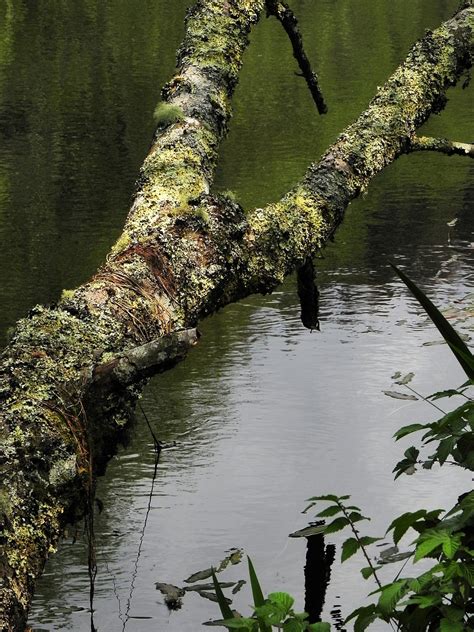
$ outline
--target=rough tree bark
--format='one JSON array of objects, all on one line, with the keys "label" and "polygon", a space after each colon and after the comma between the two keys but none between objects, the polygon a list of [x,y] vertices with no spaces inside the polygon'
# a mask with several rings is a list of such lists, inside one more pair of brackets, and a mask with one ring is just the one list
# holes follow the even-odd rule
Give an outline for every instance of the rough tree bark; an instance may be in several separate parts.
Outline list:
[{"label": "rough tree bark", "polygon": [[[249,31],[265,8],[265,0],[199,0],[187,16],[185,38],[179,53],[177,74],[164,89],[160,123],[140,174],[136,196],[121,236],[96,276],[49,307],[35,307],[18,325],[0,360],[0,520],[0,630],[23,630],[35,583],[49,554],[55,549],[65,523],[86,507],[93,491],[94,479],[121,440],[142,385],[151,372],[171,368],[197,339],[195,328],[199,320],[224,305],[255,292],[269,293],[285,276],[313,256],[341,222],[348,203],[367,187],[373,177],[402,154],[421,149],[445,150],[449,141],[417,139],[416,130],[431,114],[444,108],[445,93],[471,65],[473,53],[474,7],[466,1],[453,18],[415,44],[408,57],[380,89],[368,107],[281,201],[245,213],[237,203],[210,192],[218,146],[228,126],[231,95],[236,84]],[[462,150],[472,157],[472,148]]]}]

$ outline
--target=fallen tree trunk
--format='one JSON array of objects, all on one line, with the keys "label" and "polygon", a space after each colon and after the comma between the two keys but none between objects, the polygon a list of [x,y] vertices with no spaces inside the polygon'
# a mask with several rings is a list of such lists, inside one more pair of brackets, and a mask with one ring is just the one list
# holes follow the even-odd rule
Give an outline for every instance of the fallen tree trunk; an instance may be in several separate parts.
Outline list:
[{"label": "fallen tree trunk", "polygon": [[445,103],[445,93],[471,65],[473,53],[474,9],[470,1],[449,21],[419,41],[356,122],[345,130],[318,163],[311,165],[303,179],[281,201],[245,214],[237,203],[209,192],[219,144],[230,118],[230,99],[237,80],[249,31],[264,8],[264,0],[199,0],[188,16],[176,77],[163,90],[164,103],[158,111],[158,129],[141,171],[137,193],[122,234],[109,255],[106,263],[88,283],[64,295],[54,307],[36,307],[18,324],[11,341],[2,356],[0,368],[0,433],[1,441],[0,630],[23,630],[35,583],[66,522],[86,509],[94,490],[94,476],[101,470],[122,438],[136,400],[148,374],[172,367],[198,339],[194,329],[199,320],[222,306],[255,292],[269,293],[286,275],[312,258],[339,225],[348,203],[367,187],[373,177],[402,154],[417,150],[416,129]]}]

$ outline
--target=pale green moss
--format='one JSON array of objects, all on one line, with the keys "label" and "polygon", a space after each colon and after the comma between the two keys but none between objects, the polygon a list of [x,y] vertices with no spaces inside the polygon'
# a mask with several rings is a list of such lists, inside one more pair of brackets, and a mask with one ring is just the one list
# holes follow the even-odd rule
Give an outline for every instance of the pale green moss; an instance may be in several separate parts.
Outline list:
[{"label": "pale green moss", "polygon": [[155,122],[158,127],[163,128],[173,124],[174,123],[184,120],[184,114],[182,110],[176,105],[171,104],[164,102],[160,102],[156,107],[154,111],[153,117]]}]

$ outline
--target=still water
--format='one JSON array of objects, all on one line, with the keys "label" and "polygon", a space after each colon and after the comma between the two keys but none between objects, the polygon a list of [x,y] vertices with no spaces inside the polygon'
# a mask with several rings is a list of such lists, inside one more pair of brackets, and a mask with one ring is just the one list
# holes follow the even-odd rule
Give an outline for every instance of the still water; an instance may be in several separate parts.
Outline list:
[{"label": "still water", "polygon": [[[232,546],[250,554],[266,591],[289,590],[303,609],[304,541],[288,539],[289,533],[306,525],[312,516],[300,514],[309,495],[345,492],[373,518],[366,533],[382,535],[394,515],[414,508],[448,506],[472,481],[454,470],[423,472],[394,481],[391,469],[407,446],[395,444],[391,437],[399,425],[436,418],[436,412],[423,402],[391,399],[382,392],[394,389],[390,376],[396,371],[415,372],[413,387],[424,394],[460,384],[464,377],[444,345],[430,345],[439,337],[389,269],[388,258],[407,267],[414,279],[442,306],[460,308],[474,301],[473,257],[472,164],[462,158],[422,155],[402,158],[373,182],[367,196],[351,205],[345,223],[318,263],[321,331],[311,333],[300,324],[295,280],[290,278],[271,296],[250,298],[225,309],[201,324],[201,343],[176,370],[154,379],[144,393],[142,408],[159,439],[169,446],[161,455],[150,510],[147,515],[154,467],[153,441],[141,410],[130,444],[112,461],[97,491],[105,509],[96,519],[98,569],[94,621],[99,630],[195,632],[203,621],[218,617],[217,605],[189,592],[180,611],[169,613],[154,582],[180,584],[192,573],[218,563]],[[94,271],[119,233],[127,211],[134,181],[152,133],[152,114],[162,84],[171,76],[187,3],[183,0],[66,0],[0,0],[0,293],[3,342],[8,328],[35,303],[53,301],[62,289],[77,286]],[[282,195],[366,105],[375,90],[402,59],[415,39],[453,13],[458,0],[293,0],[310,56],[317,66],[330,113],[319,118],[296,70],[287,41],[275,22],[265,19],[254,31],[235,101],[235,117],[223,147],[215,187],[234,190],[245,206],[261,205]],[[80,525],[49,561],[32,605],[30,624],[35,631],[90,630],[87,548]],[[326,599],[325,619],[336,605],[346,615],[373,587],[359,578],[363,561],[356,556],[342,566],[335,563]],[[427,124],[425,133],[472,140],[472,90],[452,90],[447,110]],[[247,578],[243,563],[225,570],[222,580]],[[247,613],[250,596],[246,586],[235,598],[236,608]],[[473,321],[465,320],[458,327],[469,336]],[[458,217],[454,229],[445,224]]]}]

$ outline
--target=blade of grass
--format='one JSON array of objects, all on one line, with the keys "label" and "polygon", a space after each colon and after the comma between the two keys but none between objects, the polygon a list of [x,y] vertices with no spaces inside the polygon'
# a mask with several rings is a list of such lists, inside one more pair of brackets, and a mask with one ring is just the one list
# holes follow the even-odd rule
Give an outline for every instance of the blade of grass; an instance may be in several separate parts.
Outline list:
[{"label": "blade of grass", "polygon": [[467,346],[447,320],[424,293],[397,267],[393,263],[389,262],[391,266],[400,278],[405,284],[423,308],[450,347],[453,353],[465,372],[469,379],[474,379],[474,357]]},{"label": "blade of grass", "polygon": [[214,585],[214,588],[223,619],[228,620],[226,619],[231,619],[235,618],[233,613],[226,600],[215,574],[214,569],[212,569],[212,577]]},{"label": "blade of grass", "polygon": [[249,574],[253,598],[255,608],[263,605],[265,600],[264,599],[263,593],[258,579],[251,559],[247,557],[248,562]]},{"label": "blade of grass", "polygon": [[[250,582],[254,603],[255,608],[262,606],[266,602],[257,576],[251,559],[247,555]],[[271,626],[267,626],[261,622],[259,622],[261,632],[271,632],[272,630]]]}]

